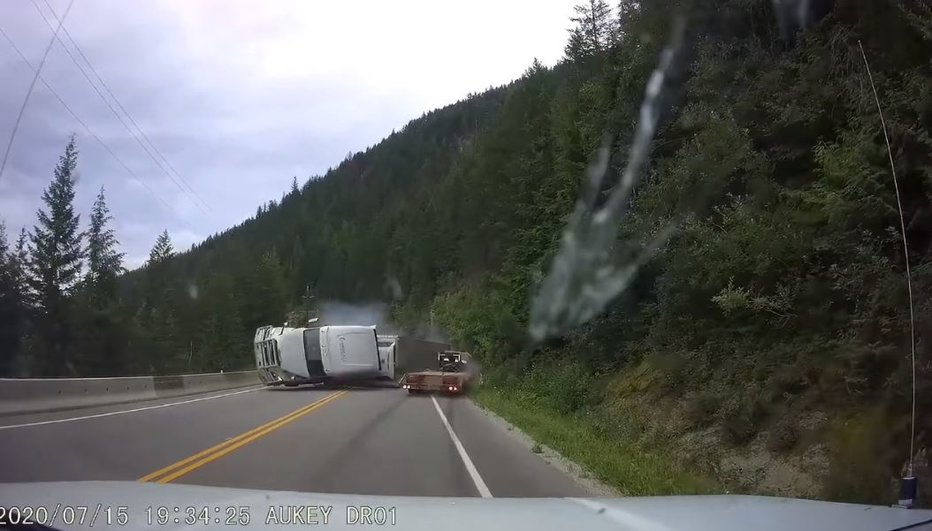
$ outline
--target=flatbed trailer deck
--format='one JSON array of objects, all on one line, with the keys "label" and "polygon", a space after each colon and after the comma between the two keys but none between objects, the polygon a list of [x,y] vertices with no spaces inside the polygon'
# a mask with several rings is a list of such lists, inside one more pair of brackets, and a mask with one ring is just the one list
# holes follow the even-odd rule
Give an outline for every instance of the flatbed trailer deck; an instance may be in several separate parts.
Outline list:
[{"label": "flatbed trailer deck", "polygon": [[422,371],[415,373],[410,373],[405,375],[401,382],[403,389],[407,389],[409,393],[426,392],[462,393],[466,385],[467,374],[456,372],[428,371]]},{"label": "flatbed trailer deck", "polygon": [[472,375],[465,370],[467,353],[446,350],[438,353],[437,357],[441,370],[426,370],[406,373],[400,382],[401,387],[411,394],[422,392],[438,392],[452,394],[459,394],[464,392],[469,385]]}]

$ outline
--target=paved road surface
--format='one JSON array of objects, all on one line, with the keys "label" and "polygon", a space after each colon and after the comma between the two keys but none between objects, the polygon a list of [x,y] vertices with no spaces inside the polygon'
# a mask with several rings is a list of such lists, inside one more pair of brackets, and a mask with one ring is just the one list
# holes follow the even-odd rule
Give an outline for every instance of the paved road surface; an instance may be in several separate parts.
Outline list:
[{"label": "paved road surface", "polygon": [[498,423],[492,421],[468,399],[409,395],[398,389],[276,389],[252,388],[198,396],[65,412],[0,418],[0,481],[97,480],[133,480],[313,492],[396,495],[457,496],[584,496],[593,494],[535,454]]}]

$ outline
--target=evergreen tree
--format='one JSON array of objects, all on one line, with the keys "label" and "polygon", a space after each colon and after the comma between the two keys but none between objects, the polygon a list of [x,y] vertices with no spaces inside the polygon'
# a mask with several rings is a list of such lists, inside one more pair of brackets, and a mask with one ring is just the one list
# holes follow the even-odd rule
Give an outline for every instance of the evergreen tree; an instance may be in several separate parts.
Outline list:
[{"label": "evergreen tree", "polygon": [[88,269],[82,288],[73,297],[74,301],[76,330],[75,337],[76,354],[75,358],[82,375],[97,376],[110,376],[122,374],[126,355],[126,320],[116,298],[117,276],[123,272],[122,261],[123,254],[117,250],[118,243],[113,230],[108,226],[112,218],[107,207],[102,186],[92,208],[86,253],[88,258]]},{"label": "evergreen tree", "polygon": [[171,259],[176,255],[167,230],[163,230],[152,247],[147,265],[141,305],[136,315],[136,329],[139,333],[141,346],[140,351],[142,359],[138,365],[161,374],[170,373],[174,370],[183,370],[187,365],[181,361],[187,359],[189,349],[181,336],[178,318],[180,307],[179,289],[185,288],[176,277],[177,264]]},{"label": "evergreen tree", "polygon": [[119,244],[112,229],[108,225],[112,219],[105,201],[104,190],[102,186],[92,208],[89,229],[87,233],[88,242],[86,252],[88,260],[88,271],[84,280],[90,285],[106,284],[109,286],[123,270],[122,261],[124,254],[116,249]]},{"label": "evergreen tree", "polygon": [[626,34],[629,23],[634,15],[639,11],[641,2],[638,0],[619,0],[618,9],[618,17],[619,21],[618,26],[618,30],[619,34]]},{"label": "evergreen tree", "polygon": [[8,243],[5,224],[0,220],[0,377],[9,377],[15,374],[16,363],[25,329],[27,314],[24,287],[22,281],[23,275],[22,248],[23,243],[22,234],[15,249],[11,249]]},{"label": "evergreen tree", "polygon": [[581,4],[574,7],[576,15],[570,19],[577,25],[570,30],[570,36],[569,41],[565,48],[567,58],[577,61],[602,53],[609,49],[617,39],[618,33],[618,23],[613,15],[611,7],[605,0],[590,0],[585,4]]},{"label": "evergreen tree", "polygon": [[150,252],[148,264],[151,265],[162,263],[174,256],[174,250],[167,230],[164,230],[158,237],[153,247]]},{"label": "evergreen tree", "polygon": [[[22,227],[16,242],[12,256],[15,267],[12,268],[14,275],[13,285],[17,286],[21,297],[22,313],[20,323],[20,331],[19,352],[20,362],[27,353],[27,344],[34,321],[34,302],[35,298],[28,281],[30,257],[29,252],[29,237],[25,227]],[[19,372],[23,372],[21,366]]]},{"label": "evergreen tree", "polygon": [[290,192],[291,195],[295,195],[295,194],[299,193],[299,189],[296,176],[293,176]]},{"label": "evergreen tree", "polygon": [[285,312],[289,302],[286,285],[288,275],[282,265],[276,250],[273,248],[262,255],[258,264],[252,272],[246,275],[242,282],[238,283],[235,289],[242,295],[239,300],[240,305],[239,314],[245,327],[251,330],[263,325],[281,323],[285,316]]},{"label": "evergreen tree", "polygon": [[72,135],[54,171],[52,182],[42,196],[47,209],[40,209],[37,213],[39,224],[34,227],[30,240],[29,284],[34,293],[37,314],[36,356],[44,374],[53,375],[73,373],[74,369],[68,355],[68,343],[71,333],[67,310],[69,302],[67,298],[73,291],[80,277],[83,254],[79,229],[79,217],[73,209],[75,176],[78,152]]},{"label": "evergreen tree", "polygon": [[53,181],[43,194],[43,200],[48,210],[41,209],[36,213],[40,224],[35,226],[30,238],[32,259],[30,264],[31,282],[36,292],[38,309],[44,313],[52,311],[58,302],[73,289],[79,279],[83,257],[81,245],[82,236],[79,230],[80,216],[74,212],[73,204],[74,198],[75,173],[78,153],[73,136],[69,141],[54,171]]},{"label": "evergreen tree", "polygon": [[29,300],[28,296],[27,273],[27,268],[29,263],[28,236],[26,229],[22,227],[14,249],[13,256],[16,260],[17,267],[16,271],[18,275],[16,279],[17,284],[21,286],[27,305]]},{"label": "evergreen tree", "polygon": [[591,55],[591,51],[587,44],[586,37],[582,28],[578,26],[569,30],[569,38],[564,50],[566,58],[572,61],[580,61]]}]

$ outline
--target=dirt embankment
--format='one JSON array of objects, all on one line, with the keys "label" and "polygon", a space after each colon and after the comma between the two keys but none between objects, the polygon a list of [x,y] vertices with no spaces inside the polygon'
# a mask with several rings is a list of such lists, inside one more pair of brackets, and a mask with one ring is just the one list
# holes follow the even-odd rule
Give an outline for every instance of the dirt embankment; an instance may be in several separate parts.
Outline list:
[{"label": "dirt embankment", "polygon": [[[811,405],[818,402],[802,400],[758,417],[722,417],[730,405],[726,392],[713,401],[708,393],[673,394],[659,382],[661,375],[643,363],[619,373],[609,384],[604,402],[596,407],[610,416],[621,415],[626,435],[635,437],[646,447],[659,448],[685,466],[693,467],[716,479],[731,492],[883,504],[896,502],[897,476],[883,465],[906,451],[893,444],[888,428],[890,421],[880,408],[853,410],[816,408]],[[924,450],[920,450],[915,471],[920,479],[930,476]],[[925,507],[931,502],[921,495],[920,503]]]}]

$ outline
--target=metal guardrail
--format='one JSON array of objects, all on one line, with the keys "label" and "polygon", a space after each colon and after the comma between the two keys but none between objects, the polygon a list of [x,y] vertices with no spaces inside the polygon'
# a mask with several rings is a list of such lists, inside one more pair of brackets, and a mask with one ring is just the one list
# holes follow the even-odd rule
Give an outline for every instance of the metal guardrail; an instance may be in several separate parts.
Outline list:
[{"label": "metal guardrail", "polygon": [[9,415],[66,410],[119,403],[132,402],[187,395],[246,386],[260,383],[255,370],[182,375],[103,378],[52,378],[30,379],[0,378],[0,415]]}]

